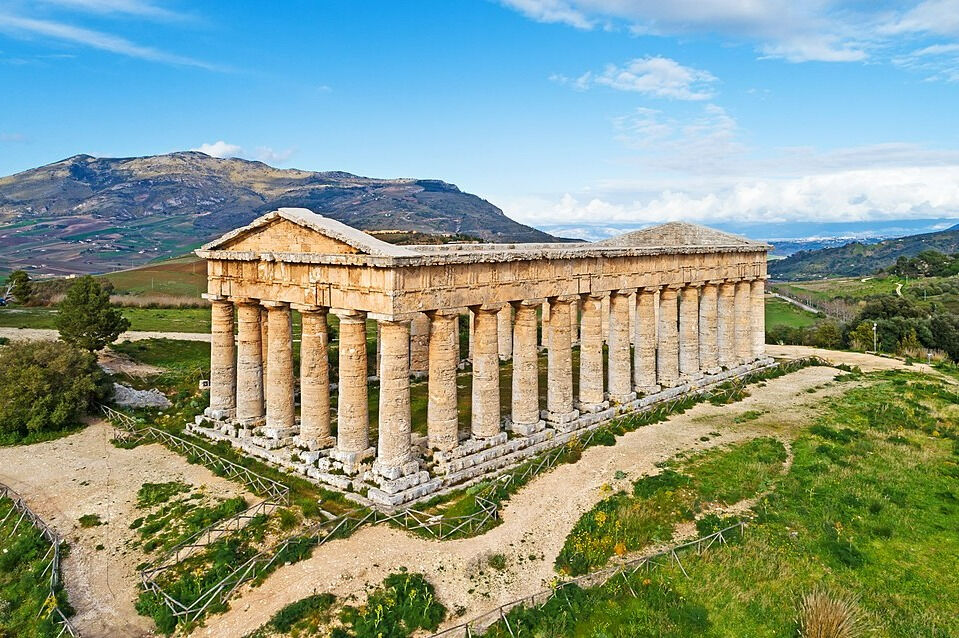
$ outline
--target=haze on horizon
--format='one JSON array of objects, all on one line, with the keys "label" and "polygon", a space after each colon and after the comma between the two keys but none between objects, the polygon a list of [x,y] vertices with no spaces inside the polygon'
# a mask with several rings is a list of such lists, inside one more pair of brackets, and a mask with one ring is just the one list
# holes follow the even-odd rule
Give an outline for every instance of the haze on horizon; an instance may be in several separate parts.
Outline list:
[{"label": "haze on horizon", "polygon": [[959,217],[959,98],[959,0],[863,3],[821,0],[744,3],[722,0],[655,2],[644,0],[543,0],[376,2],[283,3],[279,5],[145,0],[0,0],[0,80],[10,96],[0,107],[0,174],[6,175],[83,152],[99,156],[138,156],[189,149],[311,170],[343,170],[368,176],[439,178],[491,200],[516,220],[543,228],[639,224],[680,219],[711,224],[837,222],[944,219]]}]

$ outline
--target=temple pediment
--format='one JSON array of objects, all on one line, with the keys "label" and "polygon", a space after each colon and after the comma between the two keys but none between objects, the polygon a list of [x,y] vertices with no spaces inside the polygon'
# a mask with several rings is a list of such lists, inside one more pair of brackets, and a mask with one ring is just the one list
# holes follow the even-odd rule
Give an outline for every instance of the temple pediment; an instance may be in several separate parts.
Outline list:
[{"label": "temple pediment", "polygon": [[281,208],[258,218],[246,226],[230,232],[203,246],[201,250],[210,251],[334,254],[355,254],[377,256],[404,256],[416,254],[410,250],[384,242],[343,223],[302,208]]},{"label": "temple pediment", "polygon": [[596,243],[598,245],[608,247],[683,247],[706,246],[746,246],[753,245],[759,248],[769,248],[766,244],[704,226],[683,222],[671,222],[616,236]]}]

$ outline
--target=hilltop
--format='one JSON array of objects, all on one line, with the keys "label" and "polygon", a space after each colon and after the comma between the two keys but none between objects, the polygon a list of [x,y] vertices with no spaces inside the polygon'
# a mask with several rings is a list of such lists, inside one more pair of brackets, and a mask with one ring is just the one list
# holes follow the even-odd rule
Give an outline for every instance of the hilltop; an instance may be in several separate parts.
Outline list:
[{"label": "hilltop", "polygon": [[959,252],[959,224],[946,230],[902,237],[869,244],[854,242],[842,246],[798,252],[783,259],[768,262],[768,273],[773,278],[783,280],[803,280],[830,277],[853,277],[869,275],[894,264],[900,256],[913,257],[925,250],[934,250],[947,254]]},{"label": "hilltop", "polygon": [[0,271],[29,265],[36,274],[109,271],[183,253],[270,210],[284,206],[305,207],[361,229],[460,234],[497,242],[526,242],[555,241],[553,236],[512,220],[491,203],[443,181],[427,179],[375,179],[338,171],[322,172],[275,168],[261,162],[215,158],[198,151],[132,158],[98,158],[80,155],[0,179]]}]

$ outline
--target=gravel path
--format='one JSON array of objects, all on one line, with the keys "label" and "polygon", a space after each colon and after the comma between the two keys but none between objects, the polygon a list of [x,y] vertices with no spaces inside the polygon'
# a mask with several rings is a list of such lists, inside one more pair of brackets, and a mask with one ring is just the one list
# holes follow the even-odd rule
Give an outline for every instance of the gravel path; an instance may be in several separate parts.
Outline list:
[{"label": "gravel path", "polygon": [[[172,332],[142,331],[129,331],[122,334],[119,341],[134,341],[157,338],[163,338],[181,340],[210,342],[211,338],[210,333]],[[51,329],[0,327],[0,337],[6,337],[12,340],[57,340],[59,334],[57,330]]]}]

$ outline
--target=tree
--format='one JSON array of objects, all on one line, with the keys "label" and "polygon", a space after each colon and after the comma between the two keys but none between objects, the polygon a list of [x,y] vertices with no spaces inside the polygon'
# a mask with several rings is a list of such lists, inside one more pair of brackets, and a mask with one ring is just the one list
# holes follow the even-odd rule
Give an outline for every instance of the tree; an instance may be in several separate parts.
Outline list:
[{"label": "tree", "polygon": [[11,284],[11,293],[18,303],[26,303],[32,297],[32,288],[29,276],[24,270],[16,270],[11,273],[8,279],[8,283]]},{"label": "tree", "polygon": [[898,354],[902,355],[911,356],[921,355],[922,350],[922,346],[920,342],[916,331],[914,328],[910,328],[899,341],[898,346]]},{"label": "tree", "polygon": [[828,321],[823,321],[818,324],[811,330],[810,339],[811,345],[821,348],[836,349],[842,346],[842,332],[839,325],[834,322]]},{"label": "tree", "polygon": [[946,351],[950,358],[954,361],[959,361],[959,316],[951,314],[937,314],[932,317],[930,327],[933,338],[938,348]]},{"label": "tree", "polygon": [[92,276],[87,275],[79,279],[70,287],[64,299],[59,305],[56,324],[62,340],[92,352],[102,349],[130,327],[130,323],[110,302],[109,295]]},{"label": "tree", "polygon": [[60,430],[76,424],[81,417],[98,402],[108,399],[112,391],[111,379],[98,367],[95,355],[68,344],[60,342],[28,342],[16,342],[0,351],[0,441],[15,442],[30,434]]},{"label": "tree", "polygon": [[871,350],[873,346],[873,328],[871,322],[863,321],[849,334],[849,341],[852,349],[864,351]]}]

